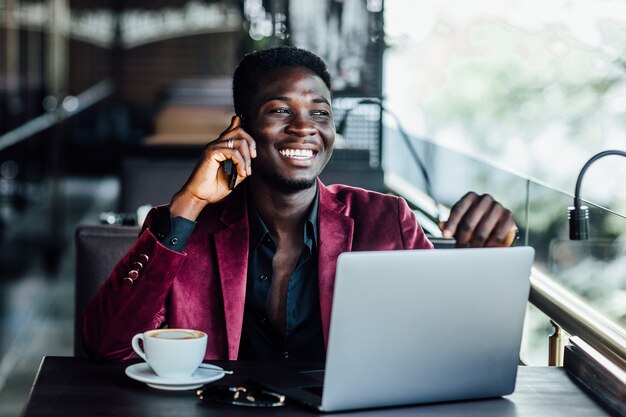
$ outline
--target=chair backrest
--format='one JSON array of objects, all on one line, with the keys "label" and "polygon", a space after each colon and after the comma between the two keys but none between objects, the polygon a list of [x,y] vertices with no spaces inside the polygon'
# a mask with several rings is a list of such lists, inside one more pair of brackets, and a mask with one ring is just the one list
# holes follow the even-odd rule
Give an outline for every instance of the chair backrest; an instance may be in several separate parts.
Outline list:
[{"label": "chair backrest", "polygon": [[82,347],[80,333],[83,312],[87,303],[106,280],[116,264],[138,238],[140,228],[136,226],[85,225],[77,228],[75,234],[76,265],[75,276],[75,311],[74,356],[87,356]]},{"label": "chair backrest", "polygon": [[153,156],[145,157],[128,156],[122,160],[121,187],[121,212],[134,213],[139,206],[146,205],[155,206],[168,203],[175,192],[179,191],[191,174],[199,157],[187,158],[179,158],[157,157]]}]

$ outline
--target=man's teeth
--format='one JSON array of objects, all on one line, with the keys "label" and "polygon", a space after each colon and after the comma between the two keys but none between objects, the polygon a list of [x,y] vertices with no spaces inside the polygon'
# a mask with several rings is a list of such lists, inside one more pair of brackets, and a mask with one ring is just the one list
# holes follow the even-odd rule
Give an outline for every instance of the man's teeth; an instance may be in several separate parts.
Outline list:
[{"label": "man's teeth", "polygon": [[279,151],[280,154],[287,157],[294,158],[300,158],[304,159],[313,157],[313,151],[309,149],[284,149]]}]

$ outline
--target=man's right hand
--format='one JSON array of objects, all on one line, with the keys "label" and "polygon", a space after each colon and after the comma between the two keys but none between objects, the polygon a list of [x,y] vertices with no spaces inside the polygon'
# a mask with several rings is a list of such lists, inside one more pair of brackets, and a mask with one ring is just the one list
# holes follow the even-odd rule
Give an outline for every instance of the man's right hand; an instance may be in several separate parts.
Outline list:
[{"label": "man's right hand", "polygon": [[[241,120],[240,116],[234,116],[228,128],[215,140],[209,143],[205,148],[201,159],[196,166],[190,177],[180,191],[173,196],[170,205],[170,212],[173,217],[180,216],[195,221],[202,210],[206,205],[219,201],[230,193],[228,173],[223,169],[223,162],[231,159],[237,171],[236,186],[252,174],[251,160],[257,156],[256,149],[256,144],[252,137],[241,127]],[[230,142],[233,148],[228,147]]]}]

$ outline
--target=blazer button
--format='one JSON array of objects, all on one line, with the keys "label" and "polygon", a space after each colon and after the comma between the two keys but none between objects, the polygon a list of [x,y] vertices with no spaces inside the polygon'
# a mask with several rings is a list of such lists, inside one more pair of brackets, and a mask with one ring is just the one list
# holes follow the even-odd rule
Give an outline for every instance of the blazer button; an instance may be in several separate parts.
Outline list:
[{"label": "blazer button", "polygon": [[135,270],[130,270],[128,273],[128,277],[132,279],[132,280],[136,280],[139,276],[139,271]]},{"label": "blazer button", "polygon": [[123,278],[125,279],[123,280],[126,285],[131,286],[134,284],[134,280],[131,278],[127,276],[127,277]]},{"label": "blazer button", "polygon": [[148,262],[149,258],[149,256],[143,253],[138,256],[139,263],[140,262],[144,264]]},{"label": "blazer button", "polygon": [[136,270],[141,270],[143,268],[143,264],[140,262],[136,261],[131,264],[132,268]]}]

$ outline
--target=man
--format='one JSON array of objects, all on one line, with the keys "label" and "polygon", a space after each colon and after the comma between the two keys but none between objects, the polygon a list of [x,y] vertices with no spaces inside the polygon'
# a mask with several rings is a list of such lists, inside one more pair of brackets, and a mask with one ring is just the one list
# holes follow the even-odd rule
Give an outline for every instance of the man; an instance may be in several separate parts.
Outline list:
[{"label": "man", "polygon": [[[186,184],[173,197],[169,206],[153,209],[136,244],[124,256],[84,312],[83,345],[94,358],[127,359],[134,355],[129,343],[134,334],[163,326],[198,329],[209,334],[205,359],[298,360],[324,360],[329,328],[337,255],[347,251],[433,248],[406,203],[400,198],[341,185],[324,186],[317,178],[332,154],[335,132],[331,102],[330,77],[322,60],[310,52],[295,48],[282,47],[248,54],[234,72],[233,91],[236,116],[217,140],[210,142]],[[444,235],[455,236],[460,243],[475,246],[510,245],[515,228],[511,213],[489,197],[469,193],[455,205],[444,228]],[[231,159],[237,171],[236,187],[231,191],[223,162]]]}]

